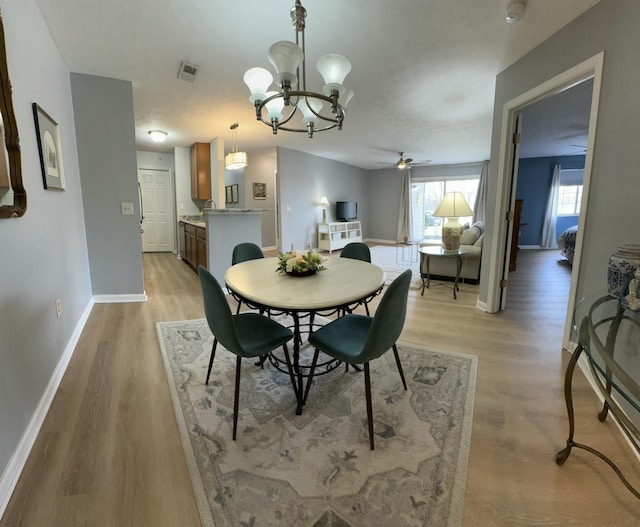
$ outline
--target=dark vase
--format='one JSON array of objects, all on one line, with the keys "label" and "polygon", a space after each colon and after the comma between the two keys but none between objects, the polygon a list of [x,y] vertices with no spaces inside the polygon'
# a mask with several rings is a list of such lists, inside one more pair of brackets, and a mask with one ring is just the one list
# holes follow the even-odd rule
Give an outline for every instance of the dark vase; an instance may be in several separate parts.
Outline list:
[{"label": "dark vase", "polygon": [[318,272],[315,270],[306,270],[304,271],[286,271],[286,274],[290,276],[297,277],[303,277],[315,275]]}]

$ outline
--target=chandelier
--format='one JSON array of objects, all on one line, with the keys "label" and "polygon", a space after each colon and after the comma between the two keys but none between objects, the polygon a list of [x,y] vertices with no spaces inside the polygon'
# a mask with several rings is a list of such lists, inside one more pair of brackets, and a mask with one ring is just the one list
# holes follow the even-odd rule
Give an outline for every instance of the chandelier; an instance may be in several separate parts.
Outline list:
[{"label": "chandelier", "polygon": [[225,168],[229,170],[237,170],[243,168],[247,166],[247,156],[246,152],[242,151],[237,151],[237,130],[239,126],[238,123],[233,123],[230,128],[232,131],[233,147],[233,151],[225,156]]},{"label": "chandelier", "polygon": [[[268,91],[274,79],[268,70],[258,67],[251,68],[244,75],[243,79],[251,91],[249,99],[255,106],[256,118],[272,128],[273,134],[277,134],[278,130],[307,133],[309,138],[313,137],[314,132],[329,130],[335,128],[341,129],[344,120],[346,107],[354,92],[344,87],[342,83],[351,70],[351,64],[347,58],[338,54],[328,54],[321,57],[315,66],[325,81],[322,93],[308,91],[306,84],[305,49],[305,26],[306,10],[301,4],[300,0],[296,0],[295,6],[291,9],[290,13],[295,34],[295,43],[288,41],[278,41],[270,47],[268,55],[269,60],[276,70],[275,82],[280,91]],[[297,114],[302,120],[297,123],[291,119]],[[329,104],[329,109],[323,110],[325,102]],[[287,112],[283,115],[286,106]]]}]

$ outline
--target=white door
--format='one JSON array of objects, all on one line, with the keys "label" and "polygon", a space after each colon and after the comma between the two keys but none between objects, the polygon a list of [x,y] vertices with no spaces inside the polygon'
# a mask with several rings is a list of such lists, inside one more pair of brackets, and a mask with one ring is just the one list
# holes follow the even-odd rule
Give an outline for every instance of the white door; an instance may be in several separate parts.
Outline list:
[{"label": "white door", "polygon": [[143,252],[168,252],[173,250],[172,244],[171,203],[171,190],[170,171],[166,169],[138,169],[138,179],[141,191],[142,237]]}]

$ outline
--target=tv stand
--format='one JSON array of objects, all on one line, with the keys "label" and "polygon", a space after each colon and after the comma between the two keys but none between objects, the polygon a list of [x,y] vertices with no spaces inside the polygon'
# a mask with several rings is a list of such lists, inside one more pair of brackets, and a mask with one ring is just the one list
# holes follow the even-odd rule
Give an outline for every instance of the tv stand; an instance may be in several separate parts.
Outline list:
[{"label": "tv stand", "polygon": [[331,222],[318,224],[318,248],[324,250],[331,252],[345,247],[348,243],[357,242],[362,242],[362,237],[361,222],[357,221],[343,221],[341,222]]}]

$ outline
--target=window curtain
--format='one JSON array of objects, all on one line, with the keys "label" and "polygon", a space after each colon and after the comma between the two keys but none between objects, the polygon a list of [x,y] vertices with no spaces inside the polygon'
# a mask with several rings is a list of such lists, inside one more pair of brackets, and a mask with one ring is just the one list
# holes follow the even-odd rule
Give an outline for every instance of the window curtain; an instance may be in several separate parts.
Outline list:
[{"label": "window curtain", "polygon": [[482,165],[480,177],[478,185],[478,189],[474,206],[474,222],[481,221],[485,222],[488,179],[488,171],[489,161],[485,160]]},{"label": "window curtain", "polygon": [[412,235],[411,193],[411,170],[410,168],[403,171],[402,184],[400,200],[397,235],[397,242],[402,243],[411,241]]},{"label": "window curtain", "polygon": [[548,199],[541,236],[541,242],[540,244],[542,248],[557,248],[556,228],[559,194],[561,165],[554,165],[553,174]]}]

